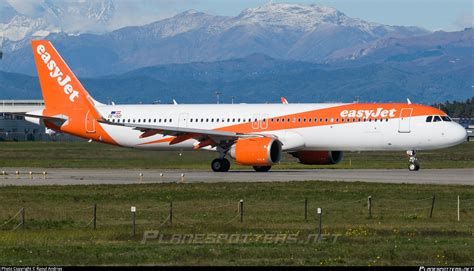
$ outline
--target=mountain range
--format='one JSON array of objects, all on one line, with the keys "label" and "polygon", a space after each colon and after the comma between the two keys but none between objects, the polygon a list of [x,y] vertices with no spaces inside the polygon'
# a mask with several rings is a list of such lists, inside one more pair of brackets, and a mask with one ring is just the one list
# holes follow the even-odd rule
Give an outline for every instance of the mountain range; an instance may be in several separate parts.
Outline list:
[{"label": "mountain range", "polygon": [[[58,31],[42,32],[53,44],[93,96],[104,102],[110,97],[118,103],[169,101],[174,98],[183,103],[215,102],[213,94],[218,89],[225,97],[236,96],[237,102],[278,102],[280,96],[285,96],[292,102],[355,101],[404,101],[408,97],[417,102],[426,103],[465,99],[472,96],[474,83],[473,32],[471,28],[454,32],[432,32],[417,27],[389,26],[352,18],[333,8],[315,5],[267,4],[260,7],[243,10],[238,16],[216,16],[192,10],[147,25],[127,27],[105,33],[80,33],[59,25]],[[0,62],[0,84],[2,98],[40,98],[30,43],[33,34],[26,34],[24,38],[16,40],[6,39],[4,43],[4,58]],[[71,10],[105,25],[113,15],[113,1],[98,0],[90,2],[97,4]],[[0,8],[0,15],[10,13]],[[11,13],[11,19],[18,15]]]},{"label": "mountain range", "polygon": [[[173,17],[142,26],[127,27],[102,34],[94,34],[86,33],[78,35],[65,32],[51,33],[47,36],[62,53],[63,57],[71,59],[70,65],[81,75],[94,77],[130,71],[138,68],[162,64],[195,62],[200,61],[208,62],[245,57],[254,53],[263,53],[273,58],[317,62],[325,62],[334,58],[329,58],[333,52],[360,46],[384,38],[395,38],[410,37],[430,33],[419,27],[389,26],[352,18],[333,8],[315,5],[275,4],[267,4],[260,7],[245,9],[236,17],[212,15],[192,10],[181,13]],[[5,57],[1,70],[31,74],[35,72],[29,44],[31,37],[18,41],[6,41],[4,45],[5,49]]]}]

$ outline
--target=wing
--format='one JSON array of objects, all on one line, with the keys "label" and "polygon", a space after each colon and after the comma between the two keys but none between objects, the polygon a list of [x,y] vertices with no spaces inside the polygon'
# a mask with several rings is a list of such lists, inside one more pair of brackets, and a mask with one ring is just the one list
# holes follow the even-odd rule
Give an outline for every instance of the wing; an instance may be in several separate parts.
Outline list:
[{"label": "wing", "polygon": [[223,147],[228,147],[234,143],[234,141],[240,138],[261,137],[269,137],[269,135],[255,134],[241,133],[206,129],[202,129],[179,127],[163,126],[142,124],[116,123],[103,119],[98,121],[105,124],[118,126],[129,127],[142,132],[139,138],[144,138],[159,134],[166,136],[172,136],[176,137],[172,139],[169,144],[171,145],[180,143],[189,139],[194,139],[200,142],[193,148],[198,149],[208,146],[215,146],[219,145]]}]

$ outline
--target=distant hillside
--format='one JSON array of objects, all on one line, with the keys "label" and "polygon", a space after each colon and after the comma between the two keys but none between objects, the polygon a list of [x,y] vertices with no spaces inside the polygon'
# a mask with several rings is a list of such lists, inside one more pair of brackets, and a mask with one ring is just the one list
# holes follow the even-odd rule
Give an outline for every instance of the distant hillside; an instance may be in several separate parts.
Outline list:
[{"label": "distant hillside", "polygon": [[[400,102],[409,97],[413,102],[430,104],[450,100],[460,100],[472,97],[473,63],[467,65],[453,66],[449,69],[437,69],[432,66],[437,64],[426,63],[422,68],[407,70],[392,66],[388,63],[371,64],[352,67],[336,67],[304,62],[284,60],[277,60],[261,54],[255,54],[245,58],[206,63],[201,62],[195,63],[163,65],[145,68],[118,75],[96,78],[79,78],[83,84],[96,99],[105,102],[110,96],[116,103],[151,103],[157,101],[165,103],[171,102],[173,98],[182,103],[215,103],[214,91],[218,90],[223,93],[221,101],[230,103],[230,96],[236,96],[235,102],[279,102],[280,96],[285,96],[291,103],[336,101],[351,102],[355,100],[375,102],[388,101]],[[28,99],[41,97],[37,78],[24,75],[0,72],[1,99]]]}]

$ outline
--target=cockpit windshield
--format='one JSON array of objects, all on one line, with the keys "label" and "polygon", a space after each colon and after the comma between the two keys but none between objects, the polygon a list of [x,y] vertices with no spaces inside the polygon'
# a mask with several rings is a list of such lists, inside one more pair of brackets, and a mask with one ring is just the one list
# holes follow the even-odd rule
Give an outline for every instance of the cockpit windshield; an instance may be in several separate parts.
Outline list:
[{"label": "cockpit windshield", "polygon": [[443,121],[450,122],[453,120],[448,116],[427,116],[426,121],[427,122],[439,122]]}]

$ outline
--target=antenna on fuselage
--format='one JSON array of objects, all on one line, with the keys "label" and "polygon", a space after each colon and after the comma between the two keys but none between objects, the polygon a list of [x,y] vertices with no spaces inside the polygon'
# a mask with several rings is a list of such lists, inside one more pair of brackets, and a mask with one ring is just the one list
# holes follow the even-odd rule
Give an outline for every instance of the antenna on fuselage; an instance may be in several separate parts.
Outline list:
[{"label": "antenna on fuselage", "polygon": [[407,102],[408,104],[412,104],[411,100],[408,98],[407,97]]},{"label": "antenna on fuselage", "polygon": [[178,105],[177,101],[174,99],[173,98],[173,103],[174,105]]}]

